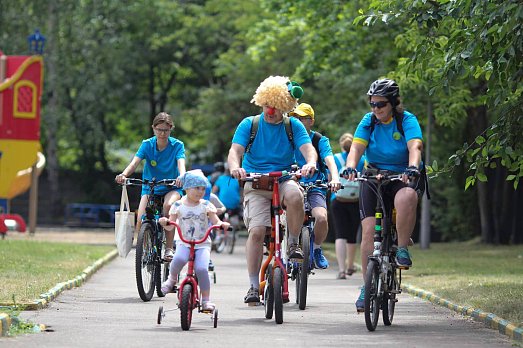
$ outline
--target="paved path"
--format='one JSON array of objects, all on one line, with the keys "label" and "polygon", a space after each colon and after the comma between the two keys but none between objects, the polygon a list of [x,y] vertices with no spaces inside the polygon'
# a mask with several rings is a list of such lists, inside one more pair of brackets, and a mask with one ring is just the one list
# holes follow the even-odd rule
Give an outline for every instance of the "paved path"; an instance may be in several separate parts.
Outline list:
[{"label": "paved path", "polygon": [[400,295],[393,324],[387,328],[380,323],[375,332],[367,332],[363,316],[355,312],[354,301],[359,292],[358,287],[361,282],[361,273],[347,280],[337,280],[335,267],[317,273],[310,278],[308,306],[305,311],[300,311],[295,303],[294,282],[290,284],[291,302],[284,306],[284,324],[278,325],[272,320],[265,319],[263,307],[249,307],[241,302],[247,289],[247,277],[243,247],[238,247],[233,255],[212,254],[216,268],[217,282],[212,289],[212,298],[219,310],[218,328],[214,329],[209,316],[194,311],[191,329],[187,332],[181,331],[179,311],[169,312],[160,326],[156,324],[158,307],[174,308],[176,301],[174,294],[145,303],[139,299],[136,289],[134,274],[134,249],[126,259],[117,258],[99,271],[81,287],[65,291],[44,310],[22,313],[22,317],[46,325],[54,331],[0,339],[0,347],[154,347],[245,347],[278,345],[282,347],[364,347],[368,346],[401,347],[511,347],[508,338],[478,323],[462,317],[449,310],[405,294]]}]

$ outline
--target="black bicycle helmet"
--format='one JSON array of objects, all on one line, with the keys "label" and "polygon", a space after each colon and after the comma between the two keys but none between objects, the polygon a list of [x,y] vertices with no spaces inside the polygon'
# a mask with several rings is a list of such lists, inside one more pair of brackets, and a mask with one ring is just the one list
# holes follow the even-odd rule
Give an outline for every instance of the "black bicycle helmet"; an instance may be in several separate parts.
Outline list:
[{"label": "black bicycle helmet", "polygon": [[397,83],[393,80],[384,78],[386,79],[380,79],[373,82],[370,87],[367,93],[368,96],[379,96],[386,97],[389,99],[394,99],[399,97],[399,87]]}]

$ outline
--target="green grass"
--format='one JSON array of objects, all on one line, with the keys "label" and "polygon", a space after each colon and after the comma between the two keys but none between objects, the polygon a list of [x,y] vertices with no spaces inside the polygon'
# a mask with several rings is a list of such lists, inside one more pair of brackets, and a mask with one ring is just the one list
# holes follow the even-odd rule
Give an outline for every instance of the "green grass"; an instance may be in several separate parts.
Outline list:
[{"label": "green grass", "polygon": [[[413,264],[410,270],[402,272],[403,284],[408,284],[429,291],[458,305],[470,306],[484,311],[493,313],[523,328],[523,245],[515,246],[503,246],[485,245],[472,241],[460,243],[432,243],[429,250],[421,250],[418,245],[410,248]],[[334,248],[332,244],[326,246],[333,256]],[[357,257],[358,263],[361,258]]]},{"label": "green grass", "polygon": [[46,292],[58,283],[72,279],[81,274],[84,269],[113,249],[115,247],[77,244],[14,240],[2,240],[0,244],[0,304],[10,304],[21,303],[38,299],[41,294]]}]

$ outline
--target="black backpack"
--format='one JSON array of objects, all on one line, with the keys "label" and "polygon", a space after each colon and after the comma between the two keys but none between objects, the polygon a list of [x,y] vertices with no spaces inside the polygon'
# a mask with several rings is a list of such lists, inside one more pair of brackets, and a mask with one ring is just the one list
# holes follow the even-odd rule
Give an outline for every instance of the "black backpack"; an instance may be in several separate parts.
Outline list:
[{"label": "black backpack", "polygon": [[[322,134],[316,131],[313,136],[312,143],[318,155],[319,169],[321,172],[326,174],[326,166],[324,162],[320,156],[319,146],[319,142],[322,137]],[[251,126],[249,141],[245,149],[245,153],[249,152],[257,133],[260,119],[261,115],[256,115],[253,119]],[[288,139],[292,146],[294,151],[295,147],[293,140],[292,125],[289,116],[284,116],[283,120],[286,132]]]}]

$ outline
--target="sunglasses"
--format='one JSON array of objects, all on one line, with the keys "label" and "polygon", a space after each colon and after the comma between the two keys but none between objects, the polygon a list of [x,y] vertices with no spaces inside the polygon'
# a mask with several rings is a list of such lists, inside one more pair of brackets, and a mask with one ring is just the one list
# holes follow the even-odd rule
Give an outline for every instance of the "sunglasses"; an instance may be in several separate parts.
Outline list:
[{"label": "sunglasses", "polygon": [[386,106],[389,102],[390,101],[384,101],[372,102],[372,100],[369,104],[371,108],[376,108],[380,109]]}]

